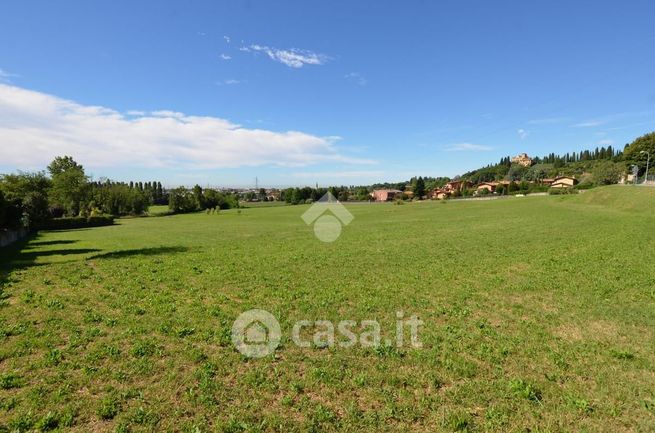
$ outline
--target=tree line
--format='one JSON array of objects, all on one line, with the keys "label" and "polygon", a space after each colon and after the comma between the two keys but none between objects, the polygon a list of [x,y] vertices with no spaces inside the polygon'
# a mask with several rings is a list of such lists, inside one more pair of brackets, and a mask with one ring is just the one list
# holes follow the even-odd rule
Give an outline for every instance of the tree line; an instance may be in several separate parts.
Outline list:
[{"label": "tree line", "polygon": [[234,194],[217,191],[213,189],[204,189],[197,184],[190,190],[183,187],[176,188],[170,191],[168,204],[171,212],[178,213],[184,213],[210,209],[214,210],[219,209],[226,209],[239,207],[238,197]]},{"label": "tree line", "polygon": [[47,167],[47,171],[31,172],[22,172],[0,175],[0,228],[16,228],[21,227],[38,228],[51,219],[65,217],[93,217],[103,215],[121,216],[126,215],[139,215],[147,211],[149,205],[167,200],[166,193],[159,182],[134,183],[114,182],[110,180],[92,181],[86,174],[83,166],[69,156],[56,157]]}]

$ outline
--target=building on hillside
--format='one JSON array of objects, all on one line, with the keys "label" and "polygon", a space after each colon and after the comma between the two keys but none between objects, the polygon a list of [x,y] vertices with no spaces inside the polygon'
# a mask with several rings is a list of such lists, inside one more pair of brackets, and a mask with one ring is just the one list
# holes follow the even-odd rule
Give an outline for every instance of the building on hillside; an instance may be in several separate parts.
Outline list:
[{"label": "building on hillside", "polygon": [[553,182],[550,186],[553,188],[569,188],[575,186],[578,182],[578,181],[575,177],[565,176],[561,176],[556,178],[555,178]]},{"label": "building on hillside", "polygon": [[476,189],[479,194],[482,190],[486,190],[490,193],[491,193],[495,192],[496,188],[499,183],[497,182],[483,182],[478,185]]},{"label": "building on hillside", "polygon": [[379,190],[374,190],[371,194],[372,198],[376,201],[383,202],[392,200],[396,198],[400,198],[402,195],[402,191],[393,189],[383,189]]},{"label": "building on hillside", "polygon": [[533,161],[532,160],[527,154],[528,153],[522,153],[510,159],[512,163],[514,163],[527,167],[531,166]]},{"label": "building on hillside", "polygon": [[449,193],[443,189],[439,188],[434,189],[428,193],[428,197],[432,199],[436,199],[441,200],[447,198],[449,195]]},{"label": "building on hillside", "polygon": [[541,179],[541,183],[544,185],[552,185],[555,180],[554,178],[543,178],[545,179]]},{"label": "building on hillside", "polygon": [[414,192],[410,190],[406,190],[401,193],[405,195],[410,199],[412,199],[414,196]]},{"label": "building on hillside", "polygon": [[468,181],[456,180],[458,181],[452,181],[447,183],[443,189],[447,192],[451,193],[449,192],[461,191],[472,187],[472,183]]}]

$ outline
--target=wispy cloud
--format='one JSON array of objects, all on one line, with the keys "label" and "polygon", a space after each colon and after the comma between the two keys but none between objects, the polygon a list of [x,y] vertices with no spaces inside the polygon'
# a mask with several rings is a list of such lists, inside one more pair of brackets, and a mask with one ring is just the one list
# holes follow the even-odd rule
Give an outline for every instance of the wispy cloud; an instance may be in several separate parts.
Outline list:
[{"label": "wispy cloud", "polygon": [[330,179],[353,178],[378,178],[384,175],[384,171],[318,171],[316,172],[300,172],[292,173],[292,176],[298,178],[308,178],[313,179],[317,178]]},{"label": "wispy cloud", "polygon": [[223,60],[230,60],[233,58],[230,55],[222,53],[221,55],[220,53],[220,58]]},{"label": "wispy cloud", "polygon": [[227,36],[223,36],[223,38],[227,44],[230,44],[231,40],[231,38],[230,37],[226,35]]},{"label": "wispy cloud", "polygon": [[299,131],[274,131],[262,129],[250,129],[221,118],[206,116],[194,116],[170,110],[162,110],[145,114],[135,111],[128,115],[105,107],[85,105],[51,95],[0,83],[0,136],[2,140],[0,159],[3,165],[17,168],[44,166],[57,155],[73,155],[90,167],[114,166],[151,168],[156,167],[174,167],[190,169],[212,169],[228,167],[261,166],[299,167],[325,163],[356,164],[374,164],[372,160],[347,156],[341,153],[331,140]]},{"label": "wispy cloud", "polygon": [[[571,125],[571,127],[585,128],[586,127],[594,127],[609,124],[613,124],[618,126],[603,129],[608,130],[625,129],[629,126],[625,125],[626,120],[634,120],[642,118],[652,119],[655,114],[655,110],[644,110],[646,111],[626,112],[616,113],[598,117],[594,119]],[[630,123],[635,125],[646,124],[652,124],[652,120],[636,123],[632,122]]]},{"label": "wispy cloud", "polygon": [[240,47],[240,51],[249,52],[261,52],[266,54],[271,59],[292,68],[301,68],[305,65],[323,65],[329,60],[328,56],[308,50],[303,50],[294,48],[286,49],[278,49],[276,48],[254,44],[247,46]]},{"label": "wispy cloud", "polygon": [[469,143],[457,143],[448,146],[443,149],[446,151],[489,151],[494,148],[488,146]]},{"label": "wispy cloud", "polygon": [[235,85],[244,83],[245,81],[234,79],[228,79],[221,81],[217,82],[218,85]]},{"label": "wispy cloud", "polygon": [[649,121],[634,123],[629,124],[616,127],[606,128],[609,131],[621,130],[635,128],[641,127],[646,125],[650,125],[654,127],[655,127],[655,120],[650,120],[652,121]]},{"label": "wispy cloud", "polygon": [[356,72],[353,72],[346,74],[345,77],[348,81],[353,82],[361,86],[366,86],[368,82],[366,78],[363,77],[360,73]]},{"label": "wispy cloud", "polygon": [[542,118],[530,120],[526,123],[534,125],[545,124],[553,124],[562,123],[567,121],[571,119],[564,117],[549,117],[547,118]]},{"label": "wispy cloud", "polygon": [[8,83],[10,82],[12,77],[17,77],[17,74],[13,74],[6,71],[1,68],[0,69],[0,83]]},{"label": "wispy cloud", "polygon": [[591,121],[587,121],[578,123],[571,125],[571,127],[578,128],[584,128],[600,126],[606,123],[606,121],[600,120],[589,120]]},{"label": "wispy cloud", "polygon": [[517,135],[518,133],[520,139],[522,140],[526,139],[529,135],[529,132],[524,129],[518,129],[517,131]]},{"label": "wispy cloud", "polygon": [[612,145],[616,142],[614,140],[610,139],[603,139],[597,142],[599,143],[597,144],[602,145]]}]

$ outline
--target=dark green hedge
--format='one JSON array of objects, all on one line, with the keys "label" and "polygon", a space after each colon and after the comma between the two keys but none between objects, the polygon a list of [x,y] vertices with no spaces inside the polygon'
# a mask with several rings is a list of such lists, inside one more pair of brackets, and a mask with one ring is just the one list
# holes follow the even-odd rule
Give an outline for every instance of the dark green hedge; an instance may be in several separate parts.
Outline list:
[{"label": "dark green hedge", "polygon": [[71,229],[103,226],[112,225],[114,222],[114,216],[94,216],[92,217],[73,217],[57,218],[49,220],[43,223],[39,228],[46,230],[56,230]]},{"label": "dark green hedge", "polygon": [[577,194],[578,192],[579,191],[571,187],[564,187],[562,188],[550,188],[548,191],[549,195],[562,195]]}]

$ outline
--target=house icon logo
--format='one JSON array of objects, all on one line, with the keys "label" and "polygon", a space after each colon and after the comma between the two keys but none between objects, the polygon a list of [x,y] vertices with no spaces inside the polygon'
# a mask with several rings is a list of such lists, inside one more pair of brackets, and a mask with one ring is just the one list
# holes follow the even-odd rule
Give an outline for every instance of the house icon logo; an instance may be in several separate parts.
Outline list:
[{"label": "house icon logo", "polygon": [[301,217],[307,225],[313,224],[315,236],[320,240],[327,243],[333,242],[339,238],[342,230],[342,226],[348,225],[355,218],[329,191],[318,201],[311,206]]},{"label": "house icon logo", "polygon": [[232,329],[232,341],[236,349],[245,356],[251,358],[259,358],[264,357],[273,353],[280,343],[281,337],[281,329],[279,323],[274,316],[265,310],[253,309],[240,314],[233,324]]}]

